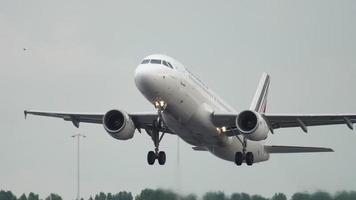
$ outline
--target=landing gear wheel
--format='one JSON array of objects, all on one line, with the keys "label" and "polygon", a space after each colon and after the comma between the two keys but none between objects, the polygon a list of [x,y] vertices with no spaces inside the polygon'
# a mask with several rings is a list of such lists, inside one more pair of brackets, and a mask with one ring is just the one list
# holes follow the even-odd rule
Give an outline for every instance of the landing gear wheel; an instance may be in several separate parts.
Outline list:
[{"label": "landing gear wheel", "polygon": [[235,164],[239,166],[241,166],[243,161],[243,156],[242,152],[236,152],[235,157]]},{"label": "landing gear wheel", "polygon": [[158,161],[160,165],[164,165],[166,161],[166,155],[164,151],[160,151],[158,154]]},{"label": "landing gear wheel", "polygon": [[156,157],[155,153],[153,151],[149,151],[147,155],[147,161],[149,165],[153,165],[155,161]]},{"label": "landing gear wheel", "polygon": [[252,152],[247,152],[246,156],[245,160],[246,158],[246,164],[250,166],[252,165],[254,161],[254,157]]}]

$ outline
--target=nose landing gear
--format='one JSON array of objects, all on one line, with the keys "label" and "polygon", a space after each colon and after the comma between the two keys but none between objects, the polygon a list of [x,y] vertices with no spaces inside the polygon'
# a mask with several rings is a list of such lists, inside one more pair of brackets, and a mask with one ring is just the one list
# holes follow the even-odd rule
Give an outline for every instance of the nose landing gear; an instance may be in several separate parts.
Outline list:
[{"label": "nose landing gear", "polygon": [[164,151],[159,151],[159,145],[165,134],[166,133],[162,131],[160,135],[160,131],[165,129],[165,127],[166,127],[162,118],[162,113],[167,106],[166,102],[162,100],[161,100],[159,101],[154,102],[155,108],[157,109],[158,115],[157,119],[153,121],[152,126],[153,124],[152,129],[148,130],[146,130],[149,135],[150,135],[155,147],[155,151],[149,151],[147,155],[147,161],[149,165],[153,165],[156,159],[157,159],[160,165],[164,165],[166,161],[166,155]]},{"label": "nose landing gear", "polygon": [[153,151],[149,151],[147,155],[147,161],[149,165],[153,165],[156,159],[157,159],[159,164],[162,165],[164,165],[166,161],[166,155],[164,151],[159,151],[159,145],[165,133],[163,132],[160,136],[158,129],[153,128],[150,132],[149,130],[148,132],[151,137],[152,141],[153,141],[155,146],[155,150]]}]

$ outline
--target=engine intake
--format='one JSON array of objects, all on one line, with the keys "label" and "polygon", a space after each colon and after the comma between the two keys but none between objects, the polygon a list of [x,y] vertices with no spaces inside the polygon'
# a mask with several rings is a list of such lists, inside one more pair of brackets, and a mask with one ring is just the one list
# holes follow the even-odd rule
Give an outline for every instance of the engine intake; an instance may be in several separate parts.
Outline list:
[{"label": "engine intake", "polygon": [[258,121],[257,116],[254,112],[250,111],[242,111],[237,118],[237,127],[239,127],[240,131],[244,133],[250,133],[254,131],[256,129]]},{"label": "engine intake", "polygon": [[247,111],[243,111],[237,116],[236,121],[236,125],[237,129],[249,139],[251,140],[258,141],[266,139],[268,135],[269,129],[266,122],[260,114],[256,112],[249,110],[245,110]]},{"label": "engine intake", "polygon": [[132,120],[129,115],[125,112],[118,110],[109,110],[103,117],[103,124],[104,128],[110,135],[116,139],[121,140],[127,140],[132,138],[134,134],[135,130],[135,126]]}]

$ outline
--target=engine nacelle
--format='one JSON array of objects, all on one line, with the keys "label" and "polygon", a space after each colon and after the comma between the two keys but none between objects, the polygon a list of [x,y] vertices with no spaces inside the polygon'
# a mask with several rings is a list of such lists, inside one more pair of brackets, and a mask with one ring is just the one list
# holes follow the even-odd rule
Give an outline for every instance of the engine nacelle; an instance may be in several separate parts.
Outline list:
[{"label": "engine nacelle", "polygon": [[242,112],[237,116],[236,121],[236,125],[237,129],[249,139],[255,141],[265,140],[267,138],[269,130],[268,126],[266,122],[260,114],[256,112],[249,110],[247,110]]},{"label": "engine nacelle", "polygon": [[116,139],[121,140],[127,140],[132,138],[134,134],[135,130],[135,126],[132,120],[129,115],[125,112],[124,112],[117,110],[109,110],[103,117],[103,124],[104,128],[110,135]]}]

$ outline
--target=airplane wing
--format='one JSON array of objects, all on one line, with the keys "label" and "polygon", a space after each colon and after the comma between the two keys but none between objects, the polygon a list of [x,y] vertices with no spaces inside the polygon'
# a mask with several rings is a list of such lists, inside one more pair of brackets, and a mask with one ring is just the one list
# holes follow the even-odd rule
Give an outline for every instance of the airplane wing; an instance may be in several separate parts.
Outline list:
[{"label": "airplane wing", "polygon": [[264,117],[269,124],[270,128],[275,129],[279,128],[298,127],[302,128],[303,132],[308,132],[307,127],[310,126],[332,125],[339,124],[343,124],[347,125],[348,128],[353,129],[353,124],[356,123],[356,115],[354,114],[348,114],[326,115],[283,115],[267,114],[263,114]]},{"label": "airplane wing", "polygon": [[269,153],[305,153],[322,152],[334,152],[331,148],[313,147],[308,147],[290,146],[264,146],[265,150]]},{"label": "airplane wing", "polygon": [[[82,122],[85,123],[89,123],[102,124],[102,120],[104,115],[103,113],[78,113],[56,112],[39,111],[29,110],[24,110],[25,118],[26,118],[28,114],[50,117],[62,118],[66,121],[71,121],[75,127],[79,128],[79,124]],[[129,114],[134,123],[136,128],[140,131],[140,129],[151,129],[153,125],[153,121],[157,119],[157,114],[155,113],[131,113],[133,114]],[[170,130],[166,129],[164,130],[160,130],[163,131],[161,132],[172,133]]]},{"label": "airplane wing", "polygon": [[26,118],[28,114],[35,115],[50,117],[62,118],[63,119],[66,121],[71,121],[75,127],[76,126],[78,129],[80,121],[81,122],[90,123],[102,124],[102,119],[104,114],[97,114],[81,113],[77,113],[57,112],[38,111],[28,110],[24,110],[25,118]]},{"label": "airplane wing", "polygon": [[[274,129],[282,128],[295,127],[300,127],[304,132],[308,132],[308,126],[334,125],[335,124],[345,124],[351,129],[353,129],[353,124],[356,123],[356,114],[333,114],[325,115],[315,114],[317,115],[309,114],[269,114],[265,113],[266,110],[267,98],[270,82],[270,77],[268,74],[264,73],[261,78],[256,92],[249,110],[254,111],[260,114],[266,122],[271,132],[273,133]],[[212,121],[216,127],[224,127],[228,130],[232,130],[236,129],[236,117],[239,115],[235,113],[217,113],[213,112],[211,116]],[[226,133],[232,135],[237,134],[229,132]]]},{"label": "airplane wing", "polygon": [[[312,126],[330,125],[341,124],[345,124],[348,128],[353,129],[353,124],[356,123],[356,114],[341,114],[321,115],[315,114],[317,115],[309,114],[311,115],[295,114],[285,114],[281,115],[277,114],[272,114],[260,113],[261,115],[266,121],[272,133],[274,129],[283,128],[296,127],[300,127],[304,132],[308,132],[307,126]],[[213,113],[211,117],[213,122],[218,128],[223,126],[231,128],[236,128],[236,118],[238,114],[228,113]]]}]

